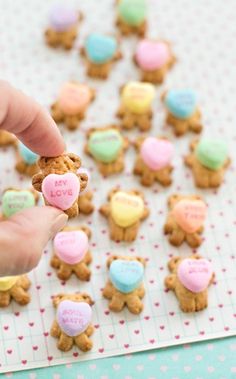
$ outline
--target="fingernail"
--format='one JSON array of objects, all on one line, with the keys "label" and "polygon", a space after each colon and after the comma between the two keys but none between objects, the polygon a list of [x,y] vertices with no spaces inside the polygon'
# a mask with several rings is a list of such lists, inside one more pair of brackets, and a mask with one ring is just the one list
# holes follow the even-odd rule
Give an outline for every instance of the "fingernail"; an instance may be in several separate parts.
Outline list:
[{"label": "fingernail", "polygon": [[57,233],[65,226],[68,220],[68,216],[64,213],[60,215],[54,220],[54,221],[51,227],[51,231],[50,229],[51,234],[51,238],[53,238],[56,234]]}]

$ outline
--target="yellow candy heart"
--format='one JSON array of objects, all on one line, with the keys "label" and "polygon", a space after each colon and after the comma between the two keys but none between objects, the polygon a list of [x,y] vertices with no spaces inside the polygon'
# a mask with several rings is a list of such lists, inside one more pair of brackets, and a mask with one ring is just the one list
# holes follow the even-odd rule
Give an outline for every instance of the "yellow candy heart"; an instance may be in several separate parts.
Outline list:
[{"label": "yellow candy heart", "polygon": [[111,202],[111,214],[113,219],[117,225],[125,228],[130,226],[138,221],[141,217],[143,213],[144,209],[144,202],[139,196],[126,193],[126,192],[119,191],[112,197]]},{"label": "yellow candy heart", "polygon": [[13,287],[15,284],[18,278],[18,276],[10,276],[6,277],[0,278],[0,291],[6,291]]},{"label": "yellow candy heart", "polygon": [[122,91],[121,98],[123,105],[127,108],[132,112],[139,114],[145,113],[147,111],[151,108],[151,104],[155,94],[154,86],[153,85],[148,83],[134,82],[129,82],[123,89]]}]

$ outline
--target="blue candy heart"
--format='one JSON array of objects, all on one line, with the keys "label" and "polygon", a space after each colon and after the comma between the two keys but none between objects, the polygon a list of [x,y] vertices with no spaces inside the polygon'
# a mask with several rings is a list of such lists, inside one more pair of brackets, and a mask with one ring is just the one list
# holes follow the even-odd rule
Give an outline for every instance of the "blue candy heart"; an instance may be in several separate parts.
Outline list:
[{"label": "blue candy heart", "polygon": [[169,90],[165,99],[165,103],[167,107],[171,114],[181,119],[185,119],[192,115],[196,109],[197,99],[196,93],[193,90],[189,89],[178,89],[174,90]]},{"label": "blue candy heart", "polygon": [[92,33],[87,39],[85,43],[85,47],[88,58],[93,62],[97,64],[102,64],[107,62],[112,59],[116,51],[117,47],[117,43],[116,39],[110,36],[102,35],[103,34]]},{"label": "blue candy heart", "polygon": [[109,273],[110,279],[112,283],[116,289],[123,293],[129,293],[136,289],[139,286],[143,279],[144,270],[143,266],[140,262],[136,261],[128,261],[119,259],[112,262],[110,266]]},{"label": "blue candy heart", "polygon": [[29,149],[22,143],[20,142],[18,146],[19,150],[19,152],[21,156],[25,163],[31,165],[35,164],[38,158],[38,155],[33,152]]}]

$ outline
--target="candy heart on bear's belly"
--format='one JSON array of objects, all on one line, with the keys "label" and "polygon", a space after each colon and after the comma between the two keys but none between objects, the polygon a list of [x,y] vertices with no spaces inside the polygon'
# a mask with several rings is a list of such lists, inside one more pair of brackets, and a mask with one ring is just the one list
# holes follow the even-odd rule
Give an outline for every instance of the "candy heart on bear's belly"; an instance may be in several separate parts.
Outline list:
[{"label": "candy heart on bear's belly", "polygon": [[118,191],[112,196],[111,203],[111,213],[112,217],[116,224],[122,227],[128,227],[140,220],[142,216],[144,209],[144,203],[142,198],[136,195],[125,193],[127,192]]},{"label": "candy heart on bear's belly", "polygon": [[207,208],[205,203],[201,200],[187,200],[182,199],[173,207],[172,213],[177,223],[185,232],[189,233],[193,233],[199,230],[199,229],[203,224],[205,220],[206,216],[206,212]]},{"label": "candy heart on bear's belly", "polygon": [[135,57],[137,62],[141,69],[145,70],[146,71],[154,71],[161,68],[162,67],[167,63],[170,58],[170,53],[168,45],[166,43],[159,41],[154,41],[145,39],[145,40],[140,41],[137,48]]},{"label": "candy heart on bear's belly", "polygon": [[64,333],[71,337],[74,337],[81,334],[86,330],[91,321],[92,314],[92,310],[89,304],[82,302],[76,302],[68,300],[62,300],[58,306],[57,313],[57,321],[60,327]]},{"label": "candy heart on bear's belly", "polygon": [[70,208],[79,196],[80,188],[80,181],[78,177],[73,173],[67,173],[62,175],[56,174],[50,174],[43,179],[42,186],[42,192],[45,198],[49,204],[58,208],[62,210],[66,210]]},{"label": "candy heart on bear's belly", "polygon": [[139,286],[143,279],[144,267],[140,262],[136,261],[128,261],[119,259],[113,261],[110,266],[109,271],[109,276],[111,281],[115,288],[124,293],[128,293],[133,291]]},{"label": "candy heart on bear's belly", "polygon": [[196,156],[200,163],[204,166],[212,170],[217,170],[221,168],[223,166],[227,159],[227,154],[228,154],[226,142],[219,140],[202,139],[198,144],[196,150]]},{"label": "candy heart on bear's belly", "polygon": [[119,131],[114,129],[108,129],[103,131],[96,131],[91,134],[89,138],[88,144],[88,148],[92,156],[99,161],[105,163],[110,163],[116,160],[122,147],[123,140]]},{"label": "candy heart on bear's belly", "polygon": [[196,94],[193,90],[189,89],[178,89],[174,90],[169,90],[165,98],[165,103],[170,113],[176,117],[181,119],[185,119],[191,116],[195,112],[197,104],[197,98]]},{"label": "candy heart on bear's belly", "polygon": [[155,137],[149,137],[144,140],[144,141],[141,147],[140,153],[143,160],[146,165],[152,170],[159,170],[169,165],[173,155],[173,144],[167,140],[154,138]]},{"label": "candy heart on bear's belly", "polygon": [[85,111],[91,100],[91,91],[87,85],[81,84],[72,83],[68,82],[69,83],[65,83],[61,89],[58,100],[58,102],[60,109],[66,114],[64,115],[73,116]]},{"label": "candy heart on bear's belly", "polygon": [[85,43],[86,52],[88,56],[89,59],[96,64],[102,64],[107,62],[113,58],[116,52],[117,46],[117,42],[115,38],[111,36],[101,35],[103,34],[92,33],[87,39]]},{"label": "candy heart on bear's belly", "polygon": [[184,259],[179,265],[177,271],[177,275],[181,283],[189,290],[195,293],[198,293],[203,291],[207,288],[212,277],[212,269],[211,264],[208,260],[204,259]]},{"label": "candy heart on bear's belly", "polygon": [[155,90],[153,85],[148,83],[134,82],[130,82],[123,88],[121,98],[122,96],[122,102],[125,108],[127,108],[131,112],[139,114],[146,113],[144,112],[150,111],[151,107],[151,104],[155,94]]},{"label": "candy heart on bear's belly", "polygon": [[3,194],[2,201],[2,210],[3,214],[5,217],[9,217],[18,212],[24,209],[29,208],[35,206],[35,199],[33,193],[30,191],[25,190],[19,191],[12,190],[8,190]]},{"label": "candy heart on bear's belly", "polygon": [[73,231],[66,231],[57,233],[54,239],[54,247],[56,255],[64,262],[72,265],[78,263],[82,261],[88,250],[88,238],[86,233],[81,230]]}]

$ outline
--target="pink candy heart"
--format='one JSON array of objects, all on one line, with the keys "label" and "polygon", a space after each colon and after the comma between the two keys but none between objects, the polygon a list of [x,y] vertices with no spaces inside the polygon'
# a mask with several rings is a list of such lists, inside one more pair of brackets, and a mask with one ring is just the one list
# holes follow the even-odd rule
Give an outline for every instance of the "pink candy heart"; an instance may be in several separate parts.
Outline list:
[{"label": "pink candy heart", "polygon": [[212,277],[212,273],[213,273],[211,264],[208,260],[204,259],[185,259],[178,265],[177,275],[181,283],[189,290],[195,293],[198,293],[203,291],[207,288]]},{"label": "pink candy heart", "polygon": [[152,137],[147,137],[144,141],[141,147],[141,155],[144,162],[150,169],[155,171],[163,168],[170,164],[173,154],[173,144],[166,140],[163,140]]},{"label": "pink candy heart", "polygon": [[53,242],[56,255],[63,261],[67,263],[72,265],[80,262],[84,257],[88,250],[88,238],[86,233],[78,230],[79,231],[71,231],[59,232],[55,237]]},{"label": "pink candy heart", "polygon": [[181,200],[175,205],[173,210],[172,213],[177,223],[185,232],[189,233],[193,233],[197,231],[203,224],[204,221],[206,217],[206,210],[207,208],[205,203],[201,200]]},{"label": "pink candy heart", "polygon": [[57,321],[60,327],[64,333],[71,337],[74,337],[84,332],[87,328],[91,321],[92,314],[92,310],[89,304],[82,302],[76,302],[68,300],[63,300],[59,305],[57,311]]},{"label": "pink candy heart", "polygon": [[140,41],[137,48],[136,53],[136,58],[137,62],[141,69],[149,71],[152,71],[160,68],[164,65],[166,64],[170,57],[170,54],[169,49],[167,44],[163,42],[158,42],[145,39],[141,41]]},{"label": "pink candy heart", "polygon": [[62,175],[56,174],[50,174],[43,179],[42,186],[42,192],[45,198],[49,204],[58,208],[62,210],[66,210],[70,208],[78,197],[80,190],[80,181],[76,174],[72,173],[67,173]]}]

